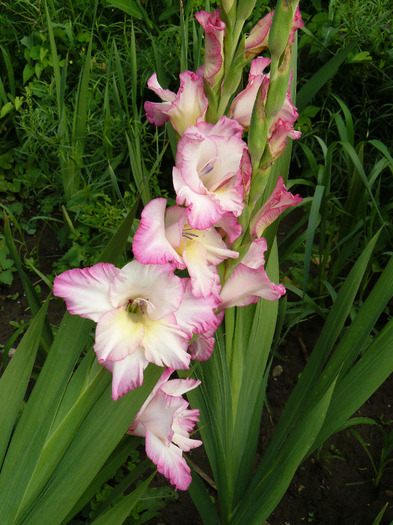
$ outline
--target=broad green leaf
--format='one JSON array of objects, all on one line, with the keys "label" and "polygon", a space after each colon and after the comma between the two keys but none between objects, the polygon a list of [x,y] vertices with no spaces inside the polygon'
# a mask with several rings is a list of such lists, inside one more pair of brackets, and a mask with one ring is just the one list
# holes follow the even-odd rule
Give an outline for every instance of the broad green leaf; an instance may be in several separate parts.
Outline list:
[{"label": "broad green leaf", "polygon": [[84,492],[70,511],[64,521],[67,523],[91,500],[100,489],[106,481],[112,478],[120,467],[124,464],[130,454],[138,445],[142,443],[142,438],[128,436],[124,436],[118,445],[111,454],[101,469],[96,475]]},{"label": "broad green leaf", "polygon": [[273,465],[266,470],[258,467],[255,475],[245,496],[240,502],[231,523],[232,525],[255,524],[262,524],[271,514],[285,493],[297,469],[310,450],[318,433],[324,422],[335,386],[335,382],[333,382],[323,396],[315,406],[303,413],[294,426],[284,443],[275,460]]},{"label": "broad green leaf", "polygon": [[260,468],[266,471],[267,465],[273,465],[274,459],[284,442],[294,423],[301,415],[308,403],[316,403],[313,393],[325,364],[333,347],[343,328],[361,282],[378,237],[378,233],[369,243],[354,265],[343,284],[325,322],[321,333],[304,370],[290,398],[285,407],[269,446],[262,459]]},{"label": "broad green leaf", "polygon": [[214,506],[207,490],[202,480],[191,466],[192,482],[189,487],[188,491],[192,499],[194,504],[198,511],[202,520],[203,520],[204,525],[220,525],[216,510]]},{"label": "broad green leaf", "polygon": [[393,371],[393,319],[391,319],[359,360],[351,369],[343,379],[338,383],[331,402],[325,422],[315,443],[315,448],[325,441],[330,435],[338,430],[346,421],[379,387],[390,375]]},{"label": "broad green leaf", "polygon": [[304,265],[303,288],[304,294],[307,290],[309,278],[309,273],[312,251],[314,242],[315,232],[318,224],[321,205],[322,205],[322,199],[325,192],[325,186],[317,185],[315,191],[309,216],[308,225],[306,235],[306,243],[304,259]]},{"label": "broad green leaf", "polygon": [[77,360],[90,334],[93,322],[66,314],[56,336],[38,379],[16,428],[0,474],[0,514],[3,518],[3,524],[13,523],[22,503],[23,498],[42,452],[43,447],[47,439],[59,405]]},{"label": "broad green leaf", "polygon": [[29,511],[23,513],[23,517],[29,525],[39,525],[43,523],[60,524],[89,485],[123,437],[143,403],[153,388],[162,373],[163,369],[154,365],[149,365],[144,374],[144,381],[142,386],[130,392],[115,402],[111,397],[111,385],[106,389],[85,418],[66,452],[42,493],[33,504]]},{"label": "broad green leaf", "polygon": [[94,379],[85,387],[68,412],[56,426],[56,420],[43,447],[33,475],[32,475],[29,488],[24,495],[23,502],[24,508],[28,508],[36,499],[38,495],[58,465],[60,460],[66,451],[79,428],[103,392],[111,383],[111,375],[104,367],[100,366]]},{"label": "broad green leaf", "polygon": [[143,20],[140,12],[134,0],[111,0],[107,7],[114,7],[121,10],[127,14],[139,20]]},{"label": "broad green leaf", "polygon": [[8,113],[14,109],[14,104],[11,102],[7,102],[7,103],[3,105],[0,111],[0,119],[4,118]]},{"label": "broad green leaf", "polygon": [[30,378],[42,332],[43,326],[46,316],[49,300],[47,300],[36,315],[20,343],[11,360],[0,379],[0,426],[1,430],[0,435],[0,465],[1,465],[8,446],[9,440],[14,426],[22,406],[23,401]]},{"label": "broad green leaf", "polygon": [[211,357],[208,361],[198,364],[195,369],[195,377],[201,380],[201,384],[198,388],[187,393],[191,406],[200,409],[200,417],[199,430],[207,453],[219,494],[220,504],[222,505],[221,512],[230,512],[232,495],[233,491],[231,474],[231,456],[232,452],[230,444],[233,425],[232,418],[232,399],[229,373],[225,350],[223,328],[219,327],[215,335],[216,343]]},{"label": "broad green leaf", "polygon": [[[249,335],[243,338],[243,343],[239,340],[236,349],[237,353],[243,356],[244,363],[242,373],[240,390],[237,394],[238,398],[232,440],[232,456],[235,484],[234,506],[241,497],[249,482],[255,463],[255,459],[260,429],[260,424],[267,381],[266,367],[270,354],[276,325],[279,301],[261,300],[257,304],[254,316],[250,318],[252,323],[249,328],[245,328],[245,334]],[[266,268],[269,278],[276,284],[279,280],[277,243],[274,242]],[[246,316],[248,308],[239,308]]]}]

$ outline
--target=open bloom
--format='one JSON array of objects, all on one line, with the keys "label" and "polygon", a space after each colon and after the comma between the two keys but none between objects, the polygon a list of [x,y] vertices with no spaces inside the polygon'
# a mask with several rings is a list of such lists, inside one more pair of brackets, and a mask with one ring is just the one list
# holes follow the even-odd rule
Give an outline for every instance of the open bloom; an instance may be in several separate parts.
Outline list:
[{"label": "open bloom", "polygon": [[168,380],[173,370],[167,368],[140,410],[128,431],[129,434],[144,437],[147,456],[157,465],[158,471],[162,474],[178,489],[187,490],[192,480],[190,470],[186,461],[182,456],[183,451],[188,451],[201,445],[202,441],[190,439],[189,435],[198,420],[199,409],[188,409],[189,403],[180,396],[196,387],[201,383],[192,379],[178,379]]},{"label": "open bloom", "polygon": [[188,128],[179,142],[176,158],[176,165],[173,169],[173,182],[177,197],[176,201],[178,205],[187,204],[188,224],[193,228],[203,230],[213,226],[227,213],[232,213],[236,218],[240,215],[244,207],[243,198],[244,188],[243,183],[244,169],[249,169],[250,163],[245,164],[243,154],[248,147],[242,139],[243,128],[235,121],[222,116],[216,124],[202,122]]},{"label": "open bloom", "polygon": [[160,198],[153,200],[147,204],[142,212],[140,224],[133,241],[133,251],[136,259],[140,262],[146,264],[164,264],[172,261],[178,270],[187,268],[190,276],[194,295],[206,298],[211,294],[218,295],[217,282],[217,271],[216,266],[226,258],[238,258],[238,253],[228,249],[217,230],[213,227],[203,230],[195,230],[188,224],[187,209],[178,206],[174,206],[166,209],[166,199]]},{"label": "open bloom", "polygon": [[250,228],[251,234],[253,238],[262,236],[266,228],[275,221],[282,212],[289,207],[295,206],[303,201],[299,194],[294,195],[287,190],[284,184],[283,178],[279,176],[276,186],[271,195],[263,205],[253,217],[251,221]]},{"label": "open bloom", "polygon": [[248,251],[223,286],[221,292],[221,297],[223,302],[219,305],[220,310],[234,306],[246,306],[253,303],[257,303],[260,298],[262,298],[273,301],[278,299],[286,293],[284,286],[275,284],[270,281],[265,271],[264,264],[265,264],[264,253],[267,249],[266,239],[262,238],[252,242]]},{"label": "open bloom", "polygon": [[53,289],[54,295],[65,299],[69,313],[97,321],[95,345],[95,351],[99,362],[112,372],[112,396],[114,400],[143,383],[143,373],[149,362],[178,369],[185,369],[189,367],[190,356],[187,352],[187,347],[194,333],[200,334],[217,325],[217,319],[213,312],[214,302],[210,303],[194,297],[189,289],[189,280],[174,276],[172,265],[143,265],[133,260],[120,270],[111,264],[100,263],[90,268],[69,270],[56,277]]},{"label": "open bloom", "polygon": [[222,78],[223,60],[223,44],[225,33],[225,24],[220,17],[220,11],[219,9],[210,13],[202,10],[194,15],[205,31],[205,53],[203,71],[203,75],[208,84],[213,87]]},{"label": "open bloom", "polygon": [[181,137],[187,127],[195,124],[204,118],[208,105],[208,101],[204,92],[203,79],[199,69],[196,73],[185,71],[179,74],[180,82],[180,87],[177,94],[167,89],[163,89],[158,82],[156,73],[153,74],[148,81],[148,87],[160,97],[163,102],[145,102],[144,107],[147,119],[149,122],[158,126],[162,125],[169,119],[173,127]]}]

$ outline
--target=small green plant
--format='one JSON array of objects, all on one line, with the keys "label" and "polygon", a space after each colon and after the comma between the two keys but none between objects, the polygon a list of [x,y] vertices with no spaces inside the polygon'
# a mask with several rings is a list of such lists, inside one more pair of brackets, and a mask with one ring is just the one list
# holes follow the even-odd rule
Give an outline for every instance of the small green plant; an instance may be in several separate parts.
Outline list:
[{"label": "small green plant", "polygon": [[6,244],[5,240],[4,235],[0,234],[0,283],[8,285],[11,285],[13,281],[13,275],[16,269],[13,259],[10,257],[10,253]]},{"label": "small green plant", "polygon": [[380,484],[383,475],[389,465],[393,460],[393,429],[386,430],[386,427],[391,427],[393,422],[391,421],[386,422],[382,416],[379,423],[374,420],[370,419],[365,420],[364,423],[371,425],[376,426],[381,435],[383,443],[381,452],[378,459],[374,460],[370,450],[371,446],[362,437],[356,429],[352,428],[349,431],[356,439],[362,447],[368,458],[374,472],[374,477],[370,480],[374,488],[377,488]]},{"label": "small green plant", "polygon": [[332,460],[336,460],[345,461],[345,459],[342,454],[340,450],[339,450],[332,444],[329,445],[325,443],[317,450],[316,455],[316,460],[331,476],[332,474],[330,467]]}]

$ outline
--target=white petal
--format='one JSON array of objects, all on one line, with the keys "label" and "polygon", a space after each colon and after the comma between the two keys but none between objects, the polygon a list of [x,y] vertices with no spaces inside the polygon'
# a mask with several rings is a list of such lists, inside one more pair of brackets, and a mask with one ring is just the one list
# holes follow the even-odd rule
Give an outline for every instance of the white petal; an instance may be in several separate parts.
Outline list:
[{"label": "white petal", "polygon": [[109,291],[112,281],[121,271],[111,264],[100,263],[88,268],[68,270],[55,278],[53,288],[53,292],[55,296],[63,298],[66,302],[67,308],[71,314],[76,314],[87,318],[97,322],[101,315],[113,308],[110,299]]},{"label": "white petal", "polygon": [[189,338],[185,332],[177,325],[164,321],[152,321],[146,320],[144,324],[145,332],[143,343],[146,359],[150,362],[154,363],[159,366],[167,366],[176,369],[185,369],[189,367],[190,357],[187,353],[187,349]]},{"label": "white petal", "polygon": [[177,397],[181,396],[187,392],[197,387],[202,382],[199,380],[195,380],[191,378],[185,379],[173,379],[168,381],[161,386],[161,390],[167,394],[171,396]]},{"label": "white petal", "polygon": [[217,317],[214,313],[214,310],[220,302],[220,298],[212,294],[204,298],[194,296],[193,293],[191,284],[189,280],[183,279],[185,287],[185,291],[181,305],[175,316],[178,324],[182,329],[188,333],[190,340],[193,334],[199,334],[204,333],[210,330],[215,330],[219,323]]},{"label": "white petal", "polygon": [[[144,334],[144,325],[140,322],[122,307],[112,310],[101,316],[98,322],[96,330],[95,351],[99,362],[110,361],[119,361],[132,354],[141,346]],[[136,323],[132,318],[136,319]]]},{"label": "white petal", "polygon": [[[145,359],[143,350],[138,349],[135,353],[117,362],[111,362],[107,361],[102,363],[107,369],[111,371],[113,375],[112,380],[112,397],[115,401],[128,392],[142,385],[143,381],[143,373],[149,362]],[[135,433],[135,435],[143,435],[145,434]]]},{"label": "white petal", "polygon": [[176,445],[170,444],[168,445],[161,440],[151,432],[147,431],[146,434],[146,452],[148,456],[157,466],[158,471],[162,474],[178,489],[183,490],[187,490],[192,480],[190,470],[185,460],[182,456],[182,452]]}]

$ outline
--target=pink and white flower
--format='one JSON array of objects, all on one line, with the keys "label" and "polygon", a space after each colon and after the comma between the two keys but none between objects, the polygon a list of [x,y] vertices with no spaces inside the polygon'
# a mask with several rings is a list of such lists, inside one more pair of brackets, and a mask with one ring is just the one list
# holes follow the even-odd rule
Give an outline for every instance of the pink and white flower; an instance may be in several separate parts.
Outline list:
[{"label": "pink and white flower", "polygon": [[158,95],[163,102],[145,102],[144,107],[148,121],[157,126],[163,125],[169,119],[173,127],[181,137],[187,127],[195,124],[203,119],[207,109],[208,103],[204,90],[203,78],[199,69],[196,73],[185,71],[179,74],[180,82],[180,87],[177,94],[167,89],[163,89],[158,81],[156,73],[151,76],[148,81],[148,87]]},{"label": "pink and white flower", "polygon": [[202,230],[193,229],[188,223],[187,210],[177,205],[166,209],[166,199],[160,198],[153,200],[147,204],[142,212],[140,224],[134,236],[133,245],[133,251],[136,259],[143,264],[162,264],[173,262],[175,267],[182,270],[187,268],[190,276],[194,295],[206,298],[211,294],[219,296],[219,289],[217,278],[217,265],[227,258],[238,258],[238,253],[228,249],[218,231],[213,227]]},{"label": "pink and white flower", "polygon": [[[245,41],[245,54],[246,58],[251,58],[259,54],[268,48],[269,34],[273,18],[274,10],[272,10],[253,27]],[[297,6],[291,26],[288,41],[293,43],[295,39],[295,32],[304,25],[300,13],[299,6]]]},{"label": "pink and white flower", "polygon": [[205,31],[205,53],[203,71],[203,75],[208,84],[213,87],[218,82],[222,76],[223,64],[223,45],[225,33],[225,24],[220,17],[220,11],[219,9],[210,13],[202,10],[194,15]]},{"label": "pink and white flower", "polygon": [[259,88],[262,86],[263,99],[265,102],[269,85],[269,74],[262,73],[271,61],[269,58],[262,57],[258,57],[251,62],[248,83],[245,89],[234,98],[229,111],[229,116],[237,121],[245,128],[249,128],[250,124],[252,111]]},{"label": "pink and white flower", "polygon": [[247,145],[242,139],[243,128],[235,121],[222,116],[216,124],[200,122],[195,126],[189,127],[179,142],[176,158],[176,165],[173,169],[173,182],[177,197],[176,201],[178,205],[187,204],[188,223],[192,228],[203,230],[212,226],[228,213],[232,213],[236,218],[240,215],[244,206],[243,199],[244,189],[243,185],[244,169],[249,169],[249,165],[244,163],[243,153],[247,149]]},{"label": "pink and white flower", "polygon": [[166,477],[176,489],[187,490],[192,480],[190,469],[182,455],[183,451],[187,452],[203,444],[200,440],[189,439],[190,433],[198,420],[199,414],[199,409],[188,409],[189,403],[180,396],[196,387],[201,383],[192,379],[178,379],[168,380],[173,370],[167,368],[147,399],[128,430],[128,434],[145,437],[146,454],[157,467],[158,471]]},{"label": "pink and white flower", "polygon": [[246,58],[251,58],[259,54],[268,48],[268,41],[270,29],[274,13],[274,10],[272,10],[255,25],[251,30],[248,36],[245,41],[245,54]]},{"label": "pink and white flower", "polygon": [[[229,113],[230,117],[238,121],[246,130],[250,125],[252,112],[257,94],[261,86],[264,103],[266,100],[270,82],[270,73],[264,74],[263,71],[270,62],[269,58],[258,57],[252,61],[249,74],[249,82],[245,89],[235,97],[230,108]],[[271,123],[268,133],[267,139],[272,157],[276,158],[282,153],[286,146],[287,138],[297,139],[301,137],[301,132],[294,130],[293,125],[298,117],[298,113],[296,107],[292,104],[290,87],[292,79],[291,75],[286,97],[281,108]]]},{"label": "pink and white flower", "polygon": [[297,30],[304,26],[304,23],[302,19],[300,11],[299,5],[298,3],[292,22],[289,37],[289,42],[293,43],[295,40],[295,35]]},{"label": "pink and white flower", "polygon": [[252,218],[250,225],[251,234],[253,238],[261,237],[268,226],[274,222],[283,211],[289,207],[295,206],[303,201],[299,194],[294,195],[287,190],[284,184],[283,178],[279,175],[276,186],[271,195],[263,205]]},{"label": "pink and white flower", "polygon": [[149,362],[157,365],[180,369],[187,369],[191,359],[186,349],[194,333],[202,333],[217,325],[217,319],[213,312],[215,301],[207,302],[192,295],[188,288],[188,279],[182,279],[174,275],[172,265],[143,265],[134,260],[121,269],[106,263],[100,263],[90,268],[69,270],[56,277],[53,289],[54,295],[65,299],[69,312],[92,320],[97,323],[95,345],[95,351],[99,362],[112,372],[112,396],[115,400],[143,383],[143,373]]},{"label": "pink and white flower", "polygon": [[[193,341],[191,343],[189,347],[189,351],[192,359],[200,361],[204,361],[208,360],[211,356],[214,347],[215,341],[214,335],[216,331],[217,327],[213,328],[215,329],[211,329],[204,333],[203,333]],[[221,323],[224,317],[224,310],[217,314],[218,324],[222,324]]]},{"label": "pink and white flower", "polygon": [[221,292],[221,297],[223,302],[219,305],[220,310],[234,306],[246,306],[253,303],[257,303],[261,298],[273,301],[278,299],[286,293],[285,289],[283,285],[277,285],[271,282],[266,274],[264,266],[265,262],[264,253],[267,249],[266,239],[262,238],[252,242],[248,251],[223,286]]}]

